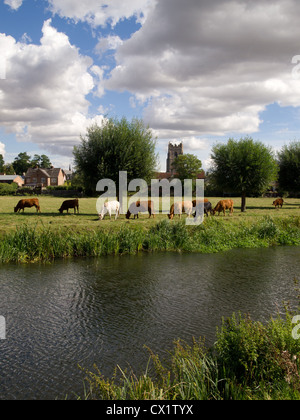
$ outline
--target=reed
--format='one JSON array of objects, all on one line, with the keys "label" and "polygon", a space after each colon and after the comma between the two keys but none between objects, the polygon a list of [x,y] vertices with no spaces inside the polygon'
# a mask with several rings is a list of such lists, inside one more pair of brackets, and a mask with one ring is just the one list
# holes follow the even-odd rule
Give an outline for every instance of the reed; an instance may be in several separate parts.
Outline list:
[{"label": "reed", "polygon": [[117,366],[113,379],[108,379],[103,377],[96,367],[94,372],[86,371],[86,382],[88,391],[85,395],[86,399],[123,400],[270,400],[281,400],[300,399],[300,363],[299,359],[300,345],[300,340],[294,340],[291,333],[293,327],[291,313],[286,313],[286,319],[279,317],[271,320],[265,325],[252,321],[249,317],[235,314],[230,318],[224,321],[221,330],[217,332],[217,341],[213,348],[207,349],[203,341],[193,341],[192,345],[180,341],[176,341],[169,361],[163,364],[158,356],[150,352],[150,360],[145,372],[138,377],[132,372],[126,372]]},{"label": "reed", "polygon": [[122,225],[117,229],[78,230],[68,229],[53,230],[48,226],[35,225],[35,227],[24,225],[4,235],[0,243],[0,262],[4,263],[13,262],[28,262],[51,261],[57,258],[84,257],[98,257],[107,255],[132,254],[145,251],[149,252],[162,251],[213,253],[238,248],[255,248],[279,245],[300,245],[300,217],[276,218],[267,216],[251,221],[245,220],[234,222],[220,218],[208,218],[201,226],[186,226],[184,221],[180,222],[172,222],[165,220],[147,228],[140,225]]}]

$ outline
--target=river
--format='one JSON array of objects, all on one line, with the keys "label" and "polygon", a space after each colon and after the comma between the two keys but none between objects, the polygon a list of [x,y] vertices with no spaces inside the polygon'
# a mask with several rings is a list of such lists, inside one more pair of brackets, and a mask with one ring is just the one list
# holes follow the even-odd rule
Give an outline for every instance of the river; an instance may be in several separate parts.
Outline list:
[{"label": "river", "polygon": [[26,265],[2,265],[0,271],[0,315],[6,320],[6,340],[0,340],[0,399],[50,399],[83,396],[83,374],[78,365],[91,370],[95,363],[104,375],[111,376],[116,365],[126,368],[130,364],[138,375],[145,370],[149,356],[144,344],[164,357],[173,346],[173,341],[180,338],[191,342],[192,338],[206,337],[206,345],[212,345],[216,337],[216,327],[221,325],[222,317],[231,316],[233,312],[249,313],[253,319],[263,321],[283,310],[283,301],[296,302],[294,278],[300,279],[300,247],[278,247],[257,250],[236,250],[212,255],[171,253],[141,254],[137,256],[111,257],[60,261],[47,265],[38,264]]}]

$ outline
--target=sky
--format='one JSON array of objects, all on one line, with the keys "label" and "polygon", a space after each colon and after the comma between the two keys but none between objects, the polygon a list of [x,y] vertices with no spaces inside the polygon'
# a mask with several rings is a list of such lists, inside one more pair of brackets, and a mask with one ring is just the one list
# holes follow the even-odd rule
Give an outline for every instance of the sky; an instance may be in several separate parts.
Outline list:
[{"label": "sky", "polygon": [[211,149],[215,144],[250,136],[271,147],[276,152],[292,141],[299,140],[300,126],[300,4],[299,0],[181,0],[0,0],[0,152],[9,163],[21,152],[48,155],[55,166],[67,169],[73,162],[72,150],[93,123],[101,124],[106,117],[142,118],[157,139],[157,151],[160,161],[158,169],[165,172],[168,142],[184,142],[184,152],[198,155],[205,170],[210,168]]}]

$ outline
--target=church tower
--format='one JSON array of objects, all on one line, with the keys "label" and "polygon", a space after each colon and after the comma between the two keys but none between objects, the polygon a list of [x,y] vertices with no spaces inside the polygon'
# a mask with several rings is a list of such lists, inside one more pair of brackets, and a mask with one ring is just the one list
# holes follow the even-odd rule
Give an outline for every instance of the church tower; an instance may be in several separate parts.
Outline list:
[{"label": "church tower", "polygon": [[174,175],[175,171],[172,165],[173,165],[174,160],[179,156],[184,154],[183,151],[183,143],[178,144],[180,145],[174,144],[173,145],[170,141],[168,149],[167,166],[167,173],[172,173],[170,174]]}]

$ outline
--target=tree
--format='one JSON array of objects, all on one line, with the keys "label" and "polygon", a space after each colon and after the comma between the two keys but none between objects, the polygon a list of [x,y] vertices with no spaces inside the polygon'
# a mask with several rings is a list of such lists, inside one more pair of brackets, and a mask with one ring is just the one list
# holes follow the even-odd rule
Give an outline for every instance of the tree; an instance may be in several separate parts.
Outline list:
[{"label": "tree", "polygon": [[152,177],[157,165],[157,156],[155,152],[156,141],[153,138],[152,132],[149,128],[144,126],[143,120],[133,119],[130,123],[124,118],[120,120],[114,119],[106,120],[101,126],[95,125],[88,128],[86,136],[81,138],[81,145],[74,148],[74,154],[76,169],[77,173],[82,177],[87,193],[94,193],[99,180],[106,178],[113,180],[118,188],[119,174],[120,171],[127,171],[128,175],[128,181],[138,178],[145,179],[148,183]]},{"label": "tree", "polygon": [[43,169],[49,169],[51,166],[52,165],[50,160],[48,156],[43,154],[42,156],[35,154],[32,160],[31,161],[31,167],[34,168],[37,166]]},{"label": "tree", "polygon": [[14,168],[12,164],[10,163],[4,165],[4,170],[3,172],[7,174],[5,175],[15,175],[16,173]]},{"label": "tree", "polygon": [[4,168],[5,162],[2,154],[0,154],[0,173],[4,173]]},{"label": "tree", "polygon": [[288,192],[293,193],[300,193],[300,141],[291,143],[289,146],[284,146],[278,154],[279,162],[279,184],[281,189]]},{"label": "tree", "polygon": [[41,157],[41,168],[46,169],[47,169],[51,168],[52,164],[48,156],[44,154],[42,154]]},{"label": "tree", "polygon": [[40,164],[41,159],[40,155],[35,154],[32,160],[31,161],[31,167],[34,168],[41,165]]},{"label": "tree", "polygon": [[31,160],[30,162],[31,157],[25,152],[24,153],[20,153],[15,159],[13,163],[14,171],[15,169],[16,174],[21,175],[24,173],[28,172],[27,171],[31,166]]},{"label": "tree", "polygon": [[230,139],[226,145],[220,144],[213,147],[211,156],[213,163],[211,178],[215,186],[221,187],[222,189],[232,193],[240,193],[242,198],[241,209],[243,213],[246,209],[246,199],[247,195],[260,194],[268,187],[269,183],[277,179],[278,170],[278,166],[275,159],[273,151],[260,142],[256,141],[249,137],[237,141]]},{"label": "tree", "polygon": [[183,181],[186,179],[191,179],[195,180],[199,174],[202,170],[202,163],[197,157],[197,156],[190,154],[184,154],[186,155],[181,155],[177,157],[173,163],[173,166],[179,179]]}]

